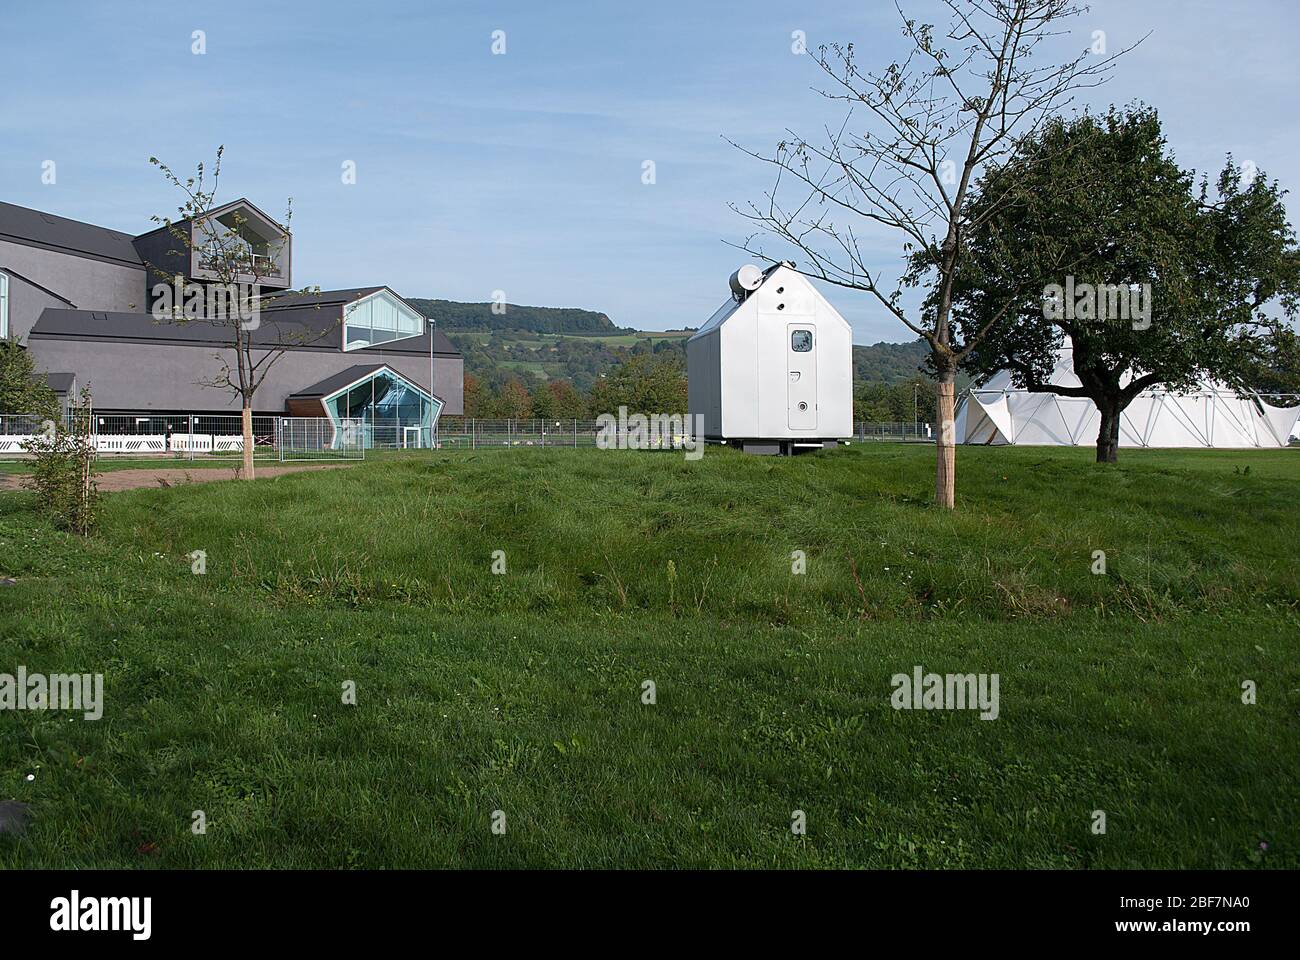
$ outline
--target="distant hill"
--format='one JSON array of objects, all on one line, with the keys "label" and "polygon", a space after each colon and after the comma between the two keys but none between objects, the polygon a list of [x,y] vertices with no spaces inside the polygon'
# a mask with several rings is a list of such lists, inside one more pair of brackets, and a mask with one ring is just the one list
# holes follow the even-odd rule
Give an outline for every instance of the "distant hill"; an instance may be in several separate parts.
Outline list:
[{"label": "distant hill", "polygon": [[925,360],[929,353],[929,347],[922,339],[906,343],[879,342],[872,345],[854,345],[853,350],[853,380],[860,382],[890,384],[921,376],[930,377],[922,369]]},{"label": "distant hill", "polygon": [[434,299],[407,298],[409,302],[427,316],[436,319],[443,331],[522,331],[534,333],[615,334],[635,332],[630,328],[618,328],[606,314],[576,308],[537,307],[507,304],[503,313],[492,313],[492,303],[465,303]]},{"label": "distant hill", "polygon": [[[516,375],[529,380],[568,379],[584,389],[628,357],[643,353],[674,352],[684,358],[685,340],[691,331],[655,333],[616,326],[605,313],[577,308],[538,307],[508,304],[504,313],[492,313],[492,303],[467,303],[438,299],[408,298],[410,303],[427,316],[433,317],[466,356],[466,371],[488,383],[499,382]],[[921,376],[929,348],[922,340],[905,343],[881,343],[853,346],[853,376],[856,383],[891,385]]]}]

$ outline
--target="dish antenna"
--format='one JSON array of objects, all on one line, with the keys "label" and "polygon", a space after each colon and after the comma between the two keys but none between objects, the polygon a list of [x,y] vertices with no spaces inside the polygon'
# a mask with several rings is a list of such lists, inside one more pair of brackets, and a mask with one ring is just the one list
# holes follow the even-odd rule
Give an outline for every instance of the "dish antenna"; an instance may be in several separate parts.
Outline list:
[{"label": "dish antenna", "polygon": [[763,274],[759,267],[752,264],[745,264],[732,274],[729,281],[730,287],[736,300],[743,301],[746,297],[760,286],[763,280]]}]

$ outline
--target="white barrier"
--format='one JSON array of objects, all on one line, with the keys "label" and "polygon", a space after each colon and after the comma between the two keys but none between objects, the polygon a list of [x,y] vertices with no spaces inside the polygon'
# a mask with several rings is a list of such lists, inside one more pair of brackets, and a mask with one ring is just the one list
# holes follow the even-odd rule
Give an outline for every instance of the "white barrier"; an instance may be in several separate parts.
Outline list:
[{"label": "white barrier", "polygon": [[170,448],[172,452],[211,452],[213,448],[213,436],[205,434],[172,434],[170,442]]},{"label": "white barrier", "polygon": [[96,451],[101,452],[124,453],[166,453],[166,437],[162,435],[126,435],[100,434],[95,437]]}]

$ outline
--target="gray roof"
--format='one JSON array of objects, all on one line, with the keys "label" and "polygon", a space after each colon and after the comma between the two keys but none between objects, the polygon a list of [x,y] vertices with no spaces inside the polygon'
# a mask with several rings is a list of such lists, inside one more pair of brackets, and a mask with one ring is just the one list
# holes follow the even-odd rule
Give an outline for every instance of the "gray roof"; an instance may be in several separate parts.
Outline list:
[{"label": "gray roof", "polygon": [[[415,313],[423,317],[423,313],[389,287],[383,285],[306,293],[264,294],[262,298],[262,313],[273,313],[294,319],[305,324],[321,322],[320,318],[328,316],[330,324],[338,324],[341,320],[343,308],[354,302],[382,291],[390,293]],[[421,334],[375,345],[387,352],[429,355],[427,323]],[[436,331],[435,352],[437,356],[461,356],[460,352],[442,331]]]},{"label": "gray roof", "polygon": [[290,395],[290,399],[307,399],[324,398],[352,384],[367,378],[382,370],[387,370],[403,380],[408,380],[385,363],[354,365],[300,390]]},{"label": "gray roof", "polygon": [[[209,209],[200,219],[205,219],[209,217],[219,217],[235,207],[246,207],[270,226],[284,234],[288,235],[287,229],[277,220],[267,214],[246,198],[242,197],[235,200],[225,202]],[[147,237],[160,232],[178,228],[189,231],[189,225],[193,222],[194,217],[183,217],[163,224],[145,233],[138,235],[136,239]]]},{"label": "gray roof", "polygon": [[133,243],[132,235],[6,203],[0,201],[0,238],[31,245],[96,257],[135,266],[143,265]]},{"label": "gray roof", "polygon": [[321,306],[344,305],[371,295],[387,288],[383,286],[375,286],[329,291],[317,291],[308,293],[288,292],[281,294],[270,293],[262,295],[262,309],[266,311],[289,309],[306,306]]},{"label": "gray roof", "polygon": [[[151,314],[57,309],[45,309],[28,335],[28,340],[62,339],[92,342],[100,340],[174,343],[178,345],[226,347],[231,343],[231,332],[226,326],[198,320],[176,322],[155,320]],[[294,348],[342,350],[342,300],[331,305],[290,307],[273,310],[264,305],[260,325],[253,334],[253,344],[271,348],[284,344]],[[419,335],[374,345],[374,349],[389,354],[410,354],[427,356],[430,348],[427,331]],[[461,354],[440,330],[435,351],[438,356],[458,358]],[[359,360],[366,356],[365,348],[351,352]]]},{"label": "gray roof", "polygon": [[[224,325],[197,320],[185,321],[158,321],[149,313],[110,312],[48,308],[44,311],[28,335],[28,339],[70,339],[84,341],[110,340],[115,341],[163,342],[201,346],[227,346],[231,340],[231,331]],[[337,348],[341,342],[337,325],[331,331],[326,317],[313,316],[314,323],[304,324],[296,317],[282,317],[273,322],[265,319],[253,334],[253,344],[274,346],[287,341],[291,346]]]},{"label": "gray roof", "polygon": [[47,373],[45,377],[47,385],[57,394],[68,394],[72,389],[75,383],[75,373],[60,372],[58,373]]},{"label": "gray roof", "polygon": [[0,265],[0,271],[15,279],[52,297],[66,304],[70,307],[75,308],[76,304],[57,293],[41,285],[21,274],[9,267]]}]

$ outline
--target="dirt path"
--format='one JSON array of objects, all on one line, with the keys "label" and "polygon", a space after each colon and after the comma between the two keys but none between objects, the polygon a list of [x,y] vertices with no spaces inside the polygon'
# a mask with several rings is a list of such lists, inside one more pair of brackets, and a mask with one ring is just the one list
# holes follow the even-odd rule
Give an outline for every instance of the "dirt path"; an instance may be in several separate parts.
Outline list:
[{"label": "dirt path", "polygon": [[[189,469],[175,468],[153,468],[113,470],[101,473],[96,476],[97,489],[101,492],[114,492],[134,489],[175,486],[191,483],[210,482],[235,479],[235,469],[227,467],[197,467]],[[335,469],[347,466],[343,464],[326,464],[322,465],[282,466],[258,466],[255,470],[256,479],[270,478],[286,474],[310,470]],[[0,475],[0,490],[11,490],[22,489],[23,477],[18,475]]]}]

